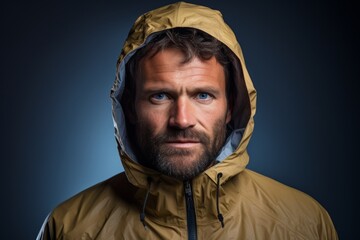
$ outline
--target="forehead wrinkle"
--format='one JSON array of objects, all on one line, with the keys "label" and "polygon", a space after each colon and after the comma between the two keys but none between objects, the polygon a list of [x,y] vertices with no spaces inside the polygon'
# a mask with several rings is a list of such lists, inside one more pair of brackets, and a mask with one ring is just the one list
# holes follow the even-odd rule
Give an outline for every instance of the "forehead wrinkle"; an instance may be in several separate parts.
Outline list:
[{"label": "forehead wrinkle", "polygon": [[[168,88],[174,88],[182,87],[181,84],[191,85],[186,88],[190,89],[192,85],[196,84],[205,85],[211,85],[214,87],[221,87],[222,83],[217,82],[215,79],[224,78],[218,74],[224,75],[224,71],[216,71],[215,68],[221,67],[223,70],[223,66],[213,57],[207,60],[202,60],[196,57],[187,62],[183,63],[183,59],[182,54],[177,51],[169,50],[159,53],[149,58],[142,59],[141,68],[141,88],[161,89]],[[217,86],[213,86],[214,82]]]},{"label": "forehead wrinkle", "polygon": [[152,80],[161,80],[162,76],[161,75],[163,73],[173,73],[175,78],[186,78],[203,77],[206,79],[212,78],[216,78],[217,76],[213,74],[209,73],[208,68],[204,66],[198,66],[184,67],[178,66],[174,68],[174,67],[169,64],[163,64],[161,65],[155,66],[151,69],[155,75],[159,75],[161,76],[154,76],[158,78]]}]

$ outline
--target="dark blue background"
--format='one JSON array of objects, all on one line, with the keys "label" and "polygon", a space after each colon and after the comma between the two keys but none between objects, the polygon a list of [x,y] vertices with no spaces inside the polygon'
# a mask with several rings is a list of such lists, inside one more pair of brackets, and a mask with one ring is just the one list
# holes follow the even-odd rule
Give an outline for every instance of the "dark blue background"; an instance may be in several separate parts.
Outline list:
[{"label": "dark blue background", "polygon": [[[122,170],[114,139],[109,92],[114,79],[116,61],[130,27],[140,14],[172,1],[126,1],[113,1],[86,1],[74,3],[63,1],[52,2],[12,1],[1,6],[1,106],[5,113],[2,117],[1,198],[1,239],[34,239],[46,215],[59,203],[83,189],[107,178]],[[347,1],[277,1],[253,0],[234,3],[230,1],[192,1],[221,10],[225,19],[234,30],[243,49],[248,69],[258,92],[258,106],[255,121],[255,130],[249,147],[250,157],[250,168],[310,194],[326,208],[332,217],[341,239],[353,239],[358,230],[359,220],[356,194],[359,190],[357,165],[358,155],[358,133],[359,91],[354,87],[359,78],[358,34],[359,28],[355,24],[359,10]]]}]

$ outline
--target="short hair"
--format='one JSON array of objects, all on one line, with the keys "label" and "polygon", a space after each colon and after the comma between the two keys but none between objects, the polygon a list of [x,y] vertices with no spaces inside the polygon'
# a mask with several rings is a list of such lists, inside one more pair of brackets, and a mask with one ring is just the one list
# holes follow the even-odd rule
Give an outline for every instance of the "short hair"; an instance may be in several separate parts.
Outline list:
[{"label": "short hair", "polygon": [[[224,44],[210,35],[200,30],[193,28],[174,28],[172,29],[164,30],[151,39],[150,42],[140,49],[131,57],[126,65],[125,97],[134,100],[136,92],[136,78],[139,71],[139,67],[142,59],[146,57],[151,57],[157,54],[159,51],[170,48],[174,48],[180,50],[184,55],[183,64],[191,61],[195,56],[201,60],[208,60],[214,56],[219,63],[223,66],[225,76],[226,94],[228,102],[228,105],[232,106],[234,97],[229,90],[233,89],[233,81],[231,80],[233,75],[233,67],[232,63],[238,61],[234,53]],[[131,102],[125,101],[129,104]]]}]

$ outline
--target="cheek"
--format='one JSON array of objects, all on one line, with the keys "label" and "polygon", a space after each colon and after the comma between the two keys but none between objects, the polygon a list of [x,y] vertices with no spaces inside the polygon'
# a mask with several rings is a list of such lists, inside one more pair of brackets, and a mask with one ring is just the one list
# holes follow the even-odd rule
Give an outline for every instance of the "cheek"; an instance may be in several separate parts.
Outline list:
[{"label": "cheek", "polygon": [[198,123],[202,125],[208,131],[212,132],[215,124],[219,124],[219,122],[226,124],[231,120],[231,111],[227,110],[227,106],[226,102],[220,102],[212,106],[207,108],[197,109],[194,112],[196,113],[196,117],[198,121]]},{"label": "cheek", "polygon": [[137,125],[150,129],[155,134],[162,131],[166,126],[168,121],[166,112],[162,111],[157,111],[146,106],[139,106],[140,111],[136,111],[137,119]]}]

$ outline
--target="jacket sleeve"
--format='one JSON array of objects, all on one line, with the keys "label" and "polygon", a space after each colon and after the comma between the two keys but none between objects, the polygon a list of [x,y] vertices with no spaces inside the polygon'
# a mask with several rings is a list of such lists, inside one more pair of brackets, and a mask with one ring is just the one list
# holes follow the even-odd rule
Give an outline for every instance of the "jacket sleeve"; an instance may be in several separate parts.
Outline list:
[{"label": "jacket sleeve", "polygon": [[339,239],[337,233],[337,232],[333,223],[330,216],[326,210],[322,207],[320,212],[321,214],[320,218],[321,218],[320,224],[318,225],[319,233],[319,239],[333,240],[337,240]]},{"label": "jacket sleeve", "polygon": [[51,218],[51,214],[49,214],[46,218],[37,236],[36,240],[51,240],[56,239],[53,229]]}]

